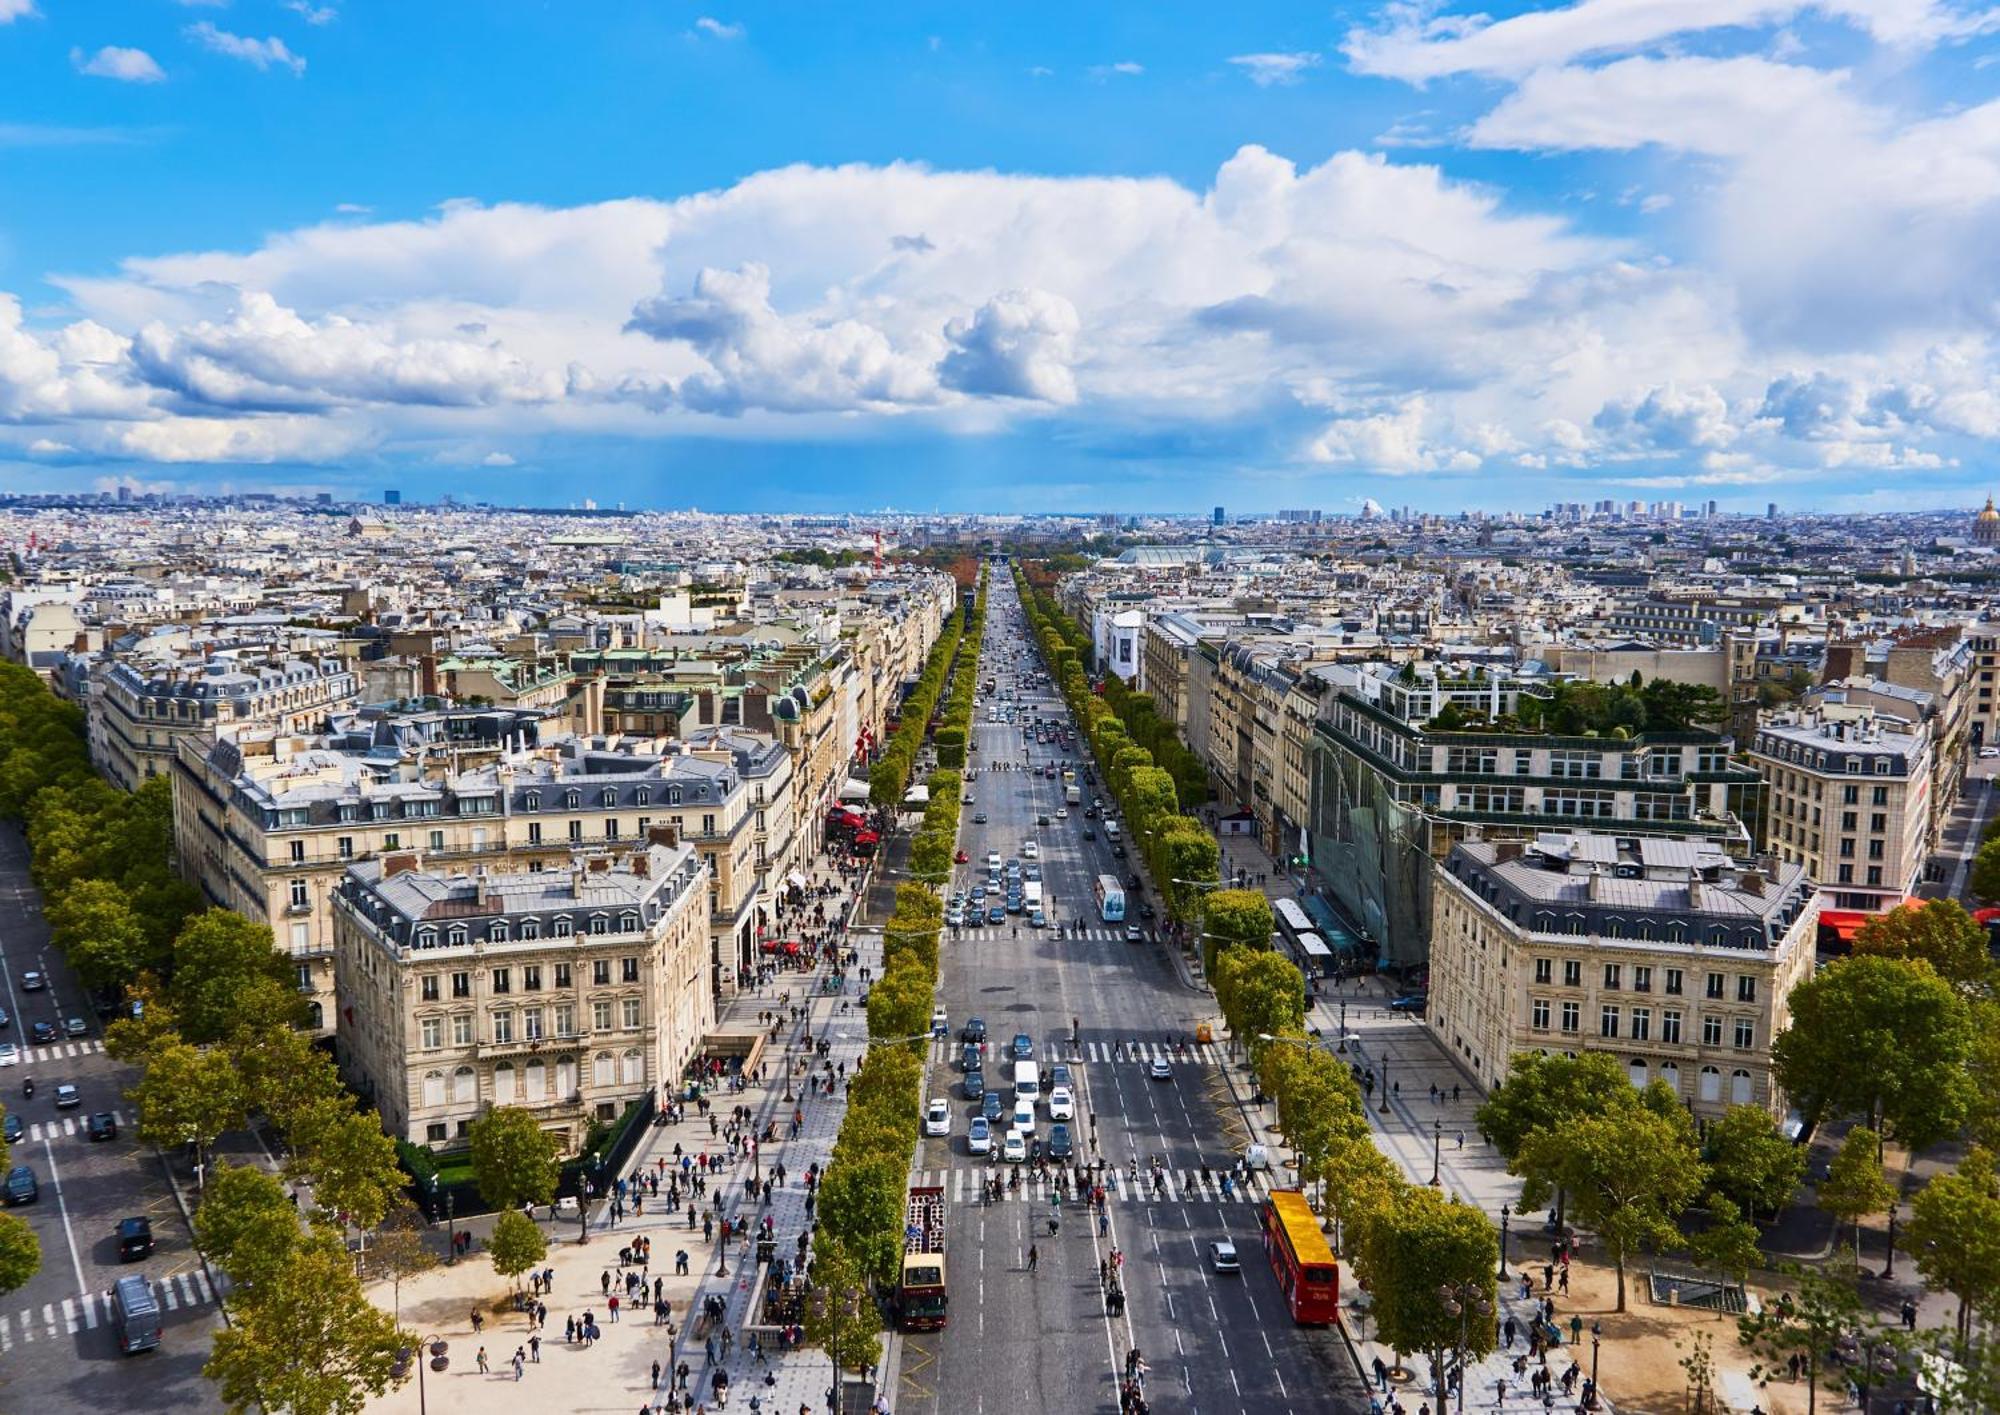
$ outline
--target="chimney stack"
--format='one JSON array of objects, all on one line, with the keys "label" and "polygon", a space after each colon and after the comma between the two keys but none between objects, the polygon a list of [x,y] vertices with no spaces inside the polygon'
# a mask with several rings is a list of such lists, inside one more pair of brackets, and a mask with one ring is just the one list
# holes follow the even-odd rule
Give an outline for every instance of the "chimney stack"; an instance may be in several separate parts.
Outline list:
[{"label": "chimney stack", "polygon": [[419,856],[414,852],[404,852],[384,856],[382,864],[382,879],[386,880],[405,872],[414,871],[419,867]]}]

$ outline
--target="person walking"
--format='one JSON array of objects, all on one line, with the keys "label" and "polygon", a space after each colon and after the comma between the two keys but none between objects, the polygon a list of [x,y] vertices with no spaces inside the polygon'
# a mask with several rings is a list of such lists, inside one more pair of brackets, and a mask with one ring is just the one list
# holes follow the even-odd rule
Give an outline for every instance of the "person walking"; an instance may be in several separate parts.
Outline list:
[{"label": "person walking", "polygon": [[530,1358],[533,1363],[539,1364],[541,1339],[539,1335],[535,1335],[530,1338],[529,1344]]},{"label": "person walking", "polygon": [[1027,1265],[1030,1272],[1037,1271],[1039,1257],[1037,1247],[1031,1243],[1027,1256]]},{"label": "person walking", "polygon": [[483,1374],[490,1374],[490,1368],[486,1349],[483,1345],[478,1348],[476,1356],[476,1363],[478,1371]]},{"label": "person walking", "polygon": [[520,1381],[523,1377],[525,1362],[525,1349],[518,1347],[512,1358],[512,1365],[516,1382]]}]

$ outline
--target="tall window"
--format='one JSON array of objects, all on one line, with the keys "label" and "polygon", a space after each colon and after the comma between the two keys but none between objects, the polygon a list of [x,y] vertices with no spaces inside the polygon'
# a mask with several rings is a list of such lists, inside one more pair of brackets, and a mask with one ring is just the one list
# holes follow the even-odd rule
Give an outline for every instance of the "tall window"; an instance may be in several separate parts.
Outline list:
[{"label": "tall window", "polygon": [[1551,1014],[1549,1000],[1538,998],[1531,1001],[1531,1024],[1534,1030],[1545,1031],[1549,1029]]},{"label": "tall window", "polygon": [[1617,1038],[1620,1033],[1620,1008],[1608,1005],[1601,1008],[1600,1027],[1600,1036],[1606,1038]]}]

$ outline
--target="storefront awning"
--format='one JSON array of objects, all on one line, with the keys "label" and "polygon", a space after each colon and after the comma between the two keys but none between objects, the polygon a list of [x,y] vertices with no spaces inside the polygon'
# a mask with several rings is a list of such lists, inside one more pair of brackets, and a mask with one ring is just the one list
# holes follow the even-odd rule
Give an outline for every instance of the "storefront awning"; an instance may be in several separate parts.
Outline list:
[{"label": "storefront awning", "polygon": [[789,886],[796,889],[802,889],[807,885],[807,880],[800,871],[794,869],[787,874],[786,881]]},{"label": "storefront awning", "polygon": [[904,797],[904,805],[923,806],[928,804],[930,797],[929,787],[921,783],[911,787]]},{"label": "storefront awning", "polygon": [[865,801],[869,799],[870,789],[868,782],[862,780],[850,778],[841,788],[839,796],[842,801]]},{"label": "storefront awning", "polygon": [[1831,931],[1844,943],[1852,941],[1856,933],[1865,925],[1879,916],[1870,912],[1822,909],[1819,916],[1820,926]]}]

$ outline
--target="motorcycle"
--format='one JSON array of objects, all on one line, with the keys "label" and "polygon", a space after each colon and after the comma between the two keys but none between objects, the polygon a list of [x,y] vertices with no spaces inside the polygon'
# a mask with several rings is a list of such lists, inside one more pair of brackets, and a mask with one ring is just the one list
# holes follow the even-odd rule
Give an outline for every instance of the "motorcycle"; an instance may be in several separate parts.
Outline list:
[{"label": "motorcycle", "polygon": [[23,1089],[24,1096],[31,1099],[34,1094],[35,1086],[32,1077],[24,1078]]}]

